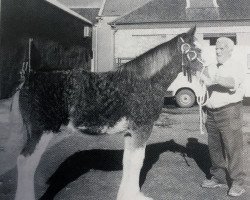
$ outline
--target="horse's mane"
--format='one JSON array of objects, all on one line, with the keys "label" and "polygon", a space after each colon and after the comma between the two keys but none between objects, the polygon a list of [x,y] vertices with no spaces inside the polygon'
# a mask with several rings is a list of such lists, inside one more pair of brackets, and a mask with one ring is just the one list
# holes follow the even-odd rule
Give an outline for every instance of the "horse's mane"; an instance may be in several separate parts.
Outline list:
[{"label": "horse's mane", "polygon": [[152,48],[128,62],[118,67],[117,70],[118,71],[122,73],[131,74],[136,77],[140,79],[143,78],[143,79],[153,77],[151,76],[161,70],[162,67],[167,65],[170,63],[172,56],[178,52],[177,47],[178,37],[182,36],[183,34],[176,36],[172,39],[157,46]]}]

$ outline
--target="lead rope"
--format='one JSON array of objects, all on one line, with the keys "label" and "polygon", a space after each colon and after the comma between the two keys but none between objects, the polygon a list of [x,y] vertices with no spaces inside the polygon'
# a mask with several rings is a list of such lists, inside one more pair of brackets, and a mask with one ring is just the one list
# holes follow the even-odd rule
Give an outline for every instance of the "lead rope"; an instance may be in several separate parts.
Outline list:
[{"label": "lead rope", "polygon": [[[204,63],[201,59],[197,58],[197,59],[203,66],[201,73],[198,79],[198,81],[200,84],[200,91],[199,89],[197,96],[196,94],[196,99],[199,106],[199,125],[200,133],[203,134],[204,134],[204,132],[202,128],[203,126],[203,121],[202,106],[206,105],[208,97],[208,92],[204,83],[201,83],[201,76],[203,75],[205,68]],[[187,72],[188,75],[192,73],[188,73],[187,70],[188,70],[186,66],[185,67],[184,58],[184,54],[187,54],[191,48],[189,44],[185,43],[182,37],[180,37],[180,38],[183,43],[181,46],[182,58],[182,70],[185,77]],[[190,57],[188,60],[192,60]],[[191,76],[190,79],[191,81]],[[196,55],[197,57],[197,54]]]},{"label": "lead rope", "polygon": [[206,87],[204,83],[201,83],[201,76],[203,75],[205,68],[205,66],[203,66],[203,68],[199,77],[198,78],[198,82],[199,82],[201,87],[196,96],[196,99],[199,106],[199,126],[200,134],[204,134],[203,127],[203,119],[202,106],[205,106],[207,103],[208,96],[208,92]]}]

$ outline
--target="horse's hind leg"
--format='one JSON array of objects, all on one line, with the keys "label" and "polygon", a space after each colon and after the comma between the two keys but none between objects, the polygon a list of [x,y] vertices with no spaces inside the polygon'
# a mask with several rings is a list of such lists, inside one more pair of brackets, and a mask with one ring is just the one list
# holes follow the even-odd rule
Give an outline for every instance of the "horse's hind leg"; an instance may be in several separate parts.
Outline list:
[{"label": "horse's hind leg", "polygon": [[[15,198],[15,200],[35,200],[34,181],[35,172],[43,153],[45,152],[46,148],[48,145],[53,136],[53,132],[45,132],[38,138],[30,138],[30,141],[28,141],[22,153],[18,156],[17,161],[17,167],[18,175],[17,188]],[[40,139],[39,141],[35,141],[35,140]]]},{"label": "horse's hind leg", "polygon": [[145,151],[147,139],[148,139],[152,130],[152,125],[148,126],[145,126],[138,128],[134,131],[125,135],[125,143],[123,159],[123,172],[122,179],[118,193],[117,200],[152,200],[152,198],[145,197],[140,191],[139,180],[141,168],[142,168],[145,155]]}]

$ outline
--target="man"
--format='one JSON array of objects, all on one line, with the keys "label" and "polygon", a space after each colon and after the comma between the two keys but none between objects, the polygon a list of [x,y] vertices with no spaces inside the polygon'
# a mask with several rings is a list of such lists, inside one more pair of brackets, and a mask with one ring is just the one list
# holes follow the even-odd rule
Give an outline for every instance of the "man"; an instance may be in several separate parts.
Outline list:
[{"label": "man", "polygon": [[233,196],[240,196],[246,191],[243,187],[245,174],[243,170],[243,141],[242,124],[243,120],[242,107],[242,101],[244,93],[244,83],[245,71],[242,65],[233,58],[232,55],[234,44],[232,40],[225,37],[220,37],[216,43],[216,49],[217,65],[209,66],[205,72],[201,77],[201,81],[206,85],[209,95],[205,109],[207,112],[207,120],[205,125],[208,133],[208,143],[209,151],[212,162],[212,166],[210,170],[212,176],[211,180],[204,180],[201,186],[205,188],[229,187],[228,195]]}]

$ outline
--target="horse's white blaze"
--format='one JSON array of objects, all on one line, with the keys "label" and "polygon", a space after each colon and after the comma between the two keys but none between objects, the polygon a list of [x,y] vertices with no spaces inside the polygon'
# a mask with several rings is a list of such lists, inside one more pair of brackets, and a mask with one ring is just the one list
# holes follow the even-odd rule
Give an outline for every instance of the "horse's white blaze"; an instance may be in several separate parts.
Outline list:
[{"label": "horse's white blaze", "polygon": [[116,123],[113,127],[104,126],[101,131],[103,133],[113,134],[117,133],[122,132],[128,129],[129,123],[129,122],[126,117],[122,117],[124,118],[120,118],[122,119]]},{"label": "horse's white blaze", "polygon": [[45,132],[42,136],[34,151],[31,155],[26,157],[22,155],[19,155],[17,159],[18,178],[16,196],[15,195],[15,200],[35,200],[34,185],[34,178],[35,172],[41,158],[53,136],[53,133],[49,132]]},{"label": "horse's white blaze", "polygon": [[145,146],[143,147],[132,149],[129,148],[129,142],[130,138],[126,137],[125,138],[125,147],[123,159],[123,174],[122,179],[117,198],[119,200],[125,200],[132,199],[130,200],[136,199],[141,200],[152,199],[147,197],[146,197],[140,192],[139,183],[140,172],[143,165],[143,163],[145,155]]}]

